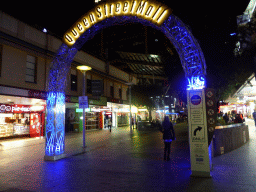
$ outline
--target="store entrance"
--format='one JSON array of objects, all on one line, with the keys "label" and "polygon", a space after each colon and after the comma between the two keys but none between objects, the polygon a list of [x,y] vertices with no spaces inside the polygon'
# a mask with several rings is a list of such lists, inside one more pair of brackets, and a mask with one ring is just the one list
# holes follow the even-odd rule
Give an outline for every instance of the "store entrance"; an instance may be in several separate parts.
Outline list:
[{"label": "store entrance", "polygon": [[[104,115],[104,128],[107,129],[108,129],[110,124],[112,126],[113,125],[112,112],[106,112]],[[111,123],[108,122],[111,121]]]},{"label": "store entrance", "polygon": [[45,112],[44,114],[45,107],[44,105],[38,106],[27,105],[15,104],[0,104],[0,138],[13,137],[27,136],[32,137],[37,137],[44,136],[44,135]]},{"label": "store entrance", "polygon": [[[44,136],[44,120],[45,116],[44,113],[30,113],[30,137],[37,137]],[[27,121],[27,118],[26,119]]]}]

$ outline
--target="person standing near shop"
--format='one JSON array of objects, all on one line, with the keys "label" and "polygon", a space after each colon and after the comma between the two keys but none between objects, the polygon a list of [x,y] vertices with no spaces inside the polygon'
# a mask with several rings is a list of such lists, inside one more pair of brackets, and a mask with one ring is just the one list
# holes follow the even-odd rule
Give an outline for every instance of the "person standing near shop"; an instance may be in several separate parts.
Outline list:
[{"label": "person standing near shop", "polygon": [[226,112],[224,116],[223,117],[223,118],[226,124],[227,125],[229,121],[229,117],[227,113]]},{"label": "person standing near shop", "polygon": [[110,118],[109,120],[108,118],[108,128],[110,129],[110,133],[111,131],[112,123]]},{"label": "person standing near shop", "polygon": [[161,130],[160,130],[163,134],[163,138],[165,146],[164,149],[164,160],[165,160],[169,161],[170,159],[170,149],[172,140],[176,140],[175,133],[173,128],[173,124],[170,121],[168,116],[165,116],[164,120],[162,124]]}]

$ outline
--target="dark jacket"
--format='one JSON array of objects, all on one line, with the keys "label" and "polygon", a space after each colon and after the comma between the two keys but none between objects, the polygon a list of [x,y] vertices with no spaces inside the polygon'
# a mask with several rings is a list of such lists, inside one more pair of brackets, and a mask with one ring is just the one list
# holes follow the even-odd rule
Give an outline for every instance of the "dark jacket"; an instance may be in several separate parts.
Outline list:
[{"label": "dark jacket", "polygon": [[170,140],[170,139],[174,140],[176,139],[175,134],[172,123],[168,124],[170,125],[164,125],[163,123],[163,127],[161,128],[163,128],[162,133],[163,131],[163,139],[166,140]]},{"label": "dark jacket", "polygon": [[236,118],[234,122],[237,123],[243,123],[243,121],[239,114],[235,116],[237,117]]},{"label": "dark jacket", "polygon": [[256,120],[256,112],[253,112],[252,114],[254,119]]}]

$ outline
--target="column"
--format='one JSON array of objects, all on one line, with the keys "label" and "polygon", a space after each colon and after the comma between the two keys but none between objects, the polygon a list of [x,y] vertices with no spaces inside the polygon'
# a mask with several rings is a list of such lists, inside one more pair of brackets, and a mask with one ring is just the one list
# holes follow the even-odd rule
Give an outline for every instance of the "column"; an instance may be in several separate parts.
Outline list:
[{"label": "column", "polygon": [[45,155],[44,160],[54,161],[65,157],[64,151],[65,149],[65,93],[59,92],[49,92],[47,96],[47,108],[46,129],[46,138],[45,151]]}]

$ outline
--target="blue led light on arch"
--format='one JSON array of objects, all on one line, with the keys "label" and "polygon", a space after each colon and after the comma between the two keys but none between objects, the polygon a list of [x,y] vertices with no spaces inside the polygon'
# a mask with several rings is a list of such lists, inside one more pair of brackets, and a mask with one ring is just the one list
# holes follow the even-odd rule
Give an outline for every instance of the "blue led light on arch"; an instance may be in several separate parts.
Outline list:
[{"label": "blue led light on arch", "polygon": [[64,144],[65,136],[65,93],[57,92],[49,92],[47,96],[47,111],[46,132],[46,139],[45,154],[48,156],[59,155],[63,153],[64,153],[65,143]]},{"label": "blue led light on arch", "polygon": [[188,80],[188,86],[187,90],[194,90],[201,89],[205,88],[205,78],[201,76],[193,76],[189,78],[187,78]]}]

